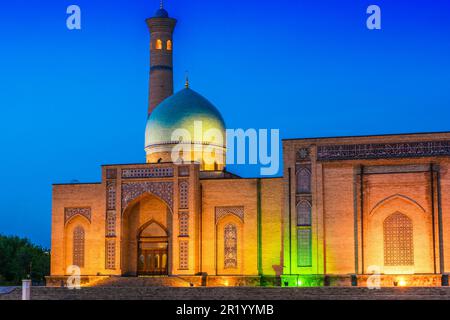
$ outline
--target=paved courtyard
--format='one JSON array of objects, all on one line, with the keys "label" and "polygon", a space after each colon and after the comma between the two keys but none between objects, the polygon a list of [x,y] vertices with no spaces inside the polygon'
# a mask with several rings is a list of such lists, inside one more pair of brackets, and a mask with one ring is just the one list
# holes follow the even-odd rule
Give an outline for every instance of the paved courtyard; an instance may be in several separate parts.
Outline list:
[{"label": "paved courtyard", "polygon": [[[178,288],[156,287],[130,288],[104,288],[100,287],[84,288],[80,290],[70,290],[61,288],[32,287],[32,300],[269,300],[385,300],[450,300],[450,288],[386,288],[379,290],[371,290],[364,288],[339,288],[335,287],[319,288],[247,288],[243,287],[233,288]],[[0,300],[21,300],[21,289],[17,288],[8,294],[0,294]]]}]

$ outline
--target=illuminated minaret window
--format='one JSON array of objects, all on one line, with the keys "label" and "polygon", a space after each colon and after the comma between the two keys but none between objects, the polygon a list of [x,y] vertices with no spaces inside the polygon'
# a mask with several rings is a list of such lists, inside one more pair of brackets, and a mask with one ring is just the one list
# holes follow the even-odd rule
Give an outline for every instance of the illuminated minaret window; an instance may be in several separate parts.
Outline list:
[{"label": "illuminated minaret window", "polygon": [[146,20],[150,33],[150,77],[149,102],[148,115],[155,109],[155,107],[165,99],[173,94],[173,34],[177,21],[177,20],[170,18],[168,13],[164,8],[162,0],[160,7],[153,17]]}]

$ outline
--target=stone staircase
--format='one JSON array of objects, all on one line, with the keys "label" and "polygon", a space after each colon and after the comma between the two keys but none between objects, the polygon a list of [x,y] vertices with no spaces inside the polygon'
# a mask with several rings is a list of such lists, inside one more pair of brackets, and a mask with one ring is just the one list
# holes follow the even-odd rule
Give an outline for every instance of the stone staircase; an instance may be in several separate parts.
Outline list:
[{"label": "stone staircase", "polygon": [[100,288],[132,288],[155,287],[190,287],[195,285],[187,280],[179,277],[171,276],[153,276],[151,277],[111,277],[105,280],[99,282],[95,284],[95,287]]},{"label": "stone staircase", "polygon": [[[64,288],[32,287],[31,294],[31,300],[56,300],[60,301],[83,300],[160,300],[171,299],[180,300],[187,299],[191,295],[185,290],[192,290],[192,288],[173,288],[151,287],[85,287],[78,290],[74,289],[72,290]],[[21,288],[17,288],[12,292],[8,294],[0,295],[0,300],[21,300]]]},{"label": "stone staircase", "polygon": [[[430,288],[384,288],[380,290],[371,290],[363,288],[342,287],[298,288],[281,288],[217,287],[176,288],[158,287],[112,287],[88,287],[77,290],[71,290],[64,288],[32,287],[31,300],[214,300],[218,301],[237,300],[257,300],[262,301],[285,300],[450,300],[450,287]],[[21,300],[21,289],[17,288],[12,293],[0,295],[0,300]]]}]

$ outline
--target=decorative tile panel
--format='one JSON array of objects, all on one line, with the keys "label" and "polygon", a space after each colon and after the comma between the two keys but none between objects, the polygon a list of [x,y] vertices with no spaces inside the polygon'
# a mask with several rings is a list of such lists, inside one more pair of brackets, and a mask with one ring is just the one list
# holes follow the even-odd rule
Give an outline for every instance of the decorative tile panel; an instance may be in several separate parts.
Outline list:
[{"label": "decorative tile panel", "polygon": [[116,240],[113,238],[116,237],[116,221],[117,217],[116,213],[117,201],[117,169],[111,169],[109,173],[107,170],[107,179],[109,179],[106,183],[106,202],[107,206],[106,219],[106,228],[105,233],[107,238],[105,244],[105,268],[108,270],[116,270]]},{"label": "decorative tile panel", "polygon": [[179,215],[179,230],[180,236],[188,236],[189,234],[189,213],[185,212],[181,212]]},{"label": "decorative tile panel", "polygon": [[434,141],[430,142],[393,143],[389,144],[365,144],[341,145],[319,146],[317,157],[319,161],[366,159],[377,159],[400,158],[425,157],[450,156],[450,141]]},{"label": "decorative tile panel", "polygon": [[237,269],[237,247],[238,243],[237,234],[237,229],[236,225],[232,224],[228,224],[224,230],[224,269]]},{"label": "decorative tile panel", "polygon": [[107,169],[106,172],[106,179],[110,180],[113,179],[117,179],[117,169]]},{"label": "decorative tile panel", "polygon": [[116,211],[109,211],[107,212],[106,221],[106,236],[109,237],[115,237],[116,235]]},{"label": "decorative tile panel", "polygon": [[115,270],[116,268],[116,241],[113,239],[110,239],[106,240],[106,269],[111,270]]},{"label": "decorative tile panel", "polygon": [[107,184],[107,208],[109,210],[115,210],[116,208],[116,181],[108,181]]},{"label": "decorative tile panel", "polygon": [[158,167],[153,167],[149,168],[129,169],[123,169],[122,172],[122,178],[125,179],[130,179],[151,178],[162,178],[173,177],[174,175],[174,169],[171,167],[166,167],[162,168]]},{"label": "decorative tile panel", "polygon": [[173,196],[174,190],[172,182],[131,182],[123,183],[122,188],[122,209],[125,210],[131,201],[146,193],[150,193],[155,195],[159,197],[166,202],[166,203],[173,212]]},{"label": "decorative tile panel", "polygon": [[182,209],[188,209],[189,207],[189,184],[187,181],[183,181],[179,183],[179,208]]},{"label": "decorative tile panel", "polygon": [[79,268],[83,268],[85,265],[85,231],[82,226],[78,226],[74,229],[73,234],[73,259],[72,264],[79,267]]},{"label": "decorative tile panel", "polygon": [[85,217],[90,223],[91,221],[91,208],[87,207],[83,207],[85,208],[65,208],[65,223],[66,223],[75,216],[78,215]]},{"label": "decorative tile panel", "polygon": [[188,270],[189,268],[189,242],[187,241],[180,241],[179,254],[179,258],[180,270]]},{"label": "decorative tile panel", "polygon": [[297,152],[296,156],[296,160],[297,162],[301,162],[310,161],[310,152],[309,148],[302,148]]},{"label": "decorative tile panel", "polygon": [[237,206],[235,207],[216,207],[215,210],[215,214],[216,224],[222,218],[227,215],[231,214],[237,216],[243,223],[244,221],[244,207],[242,206]]}]

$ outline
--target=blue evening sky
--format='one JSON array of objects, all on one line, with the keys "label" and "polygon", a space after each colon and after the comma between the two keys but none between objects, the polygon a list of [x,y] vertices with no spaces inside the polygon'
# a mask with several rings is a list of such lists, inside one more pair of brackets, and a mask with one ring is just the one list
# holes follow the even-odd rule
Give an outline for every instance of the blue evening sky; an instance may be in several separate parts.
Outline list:
[{"label": "blue evening sky", "polygon": [[[183,87],[185,70],[189,71],[192,88],[208,98],[219,108],[230,128],[280,128],[282,138],[400,133],[450,130],[450,2],[446,0],[375,0],[371,1],[351,0],[165,0],[170,15],[179,20],[174,39],[175,84],[177,91]],[[0,77],[1,135],[0,233],[24,236],[44,246],[50,246],[51,184],[72,181],[95,182],[100,180],[100,165],[107,164],[144,162],[144,131],[146,119],[149,62],[148,33],[144,19],[152,15],[159,5],[159,0],[58,0],[15,0],[2,3],[0,7]],[[382,8],[382,31],[369,31],[366,27],[366,8],[373,3]],[[66,8],[72,4],[80,5],[82,12],[82,31],[69,31],[66,27]],[[259,171],[257,167],[232,167],[233,171],[246,176],[256,176]]]}]

